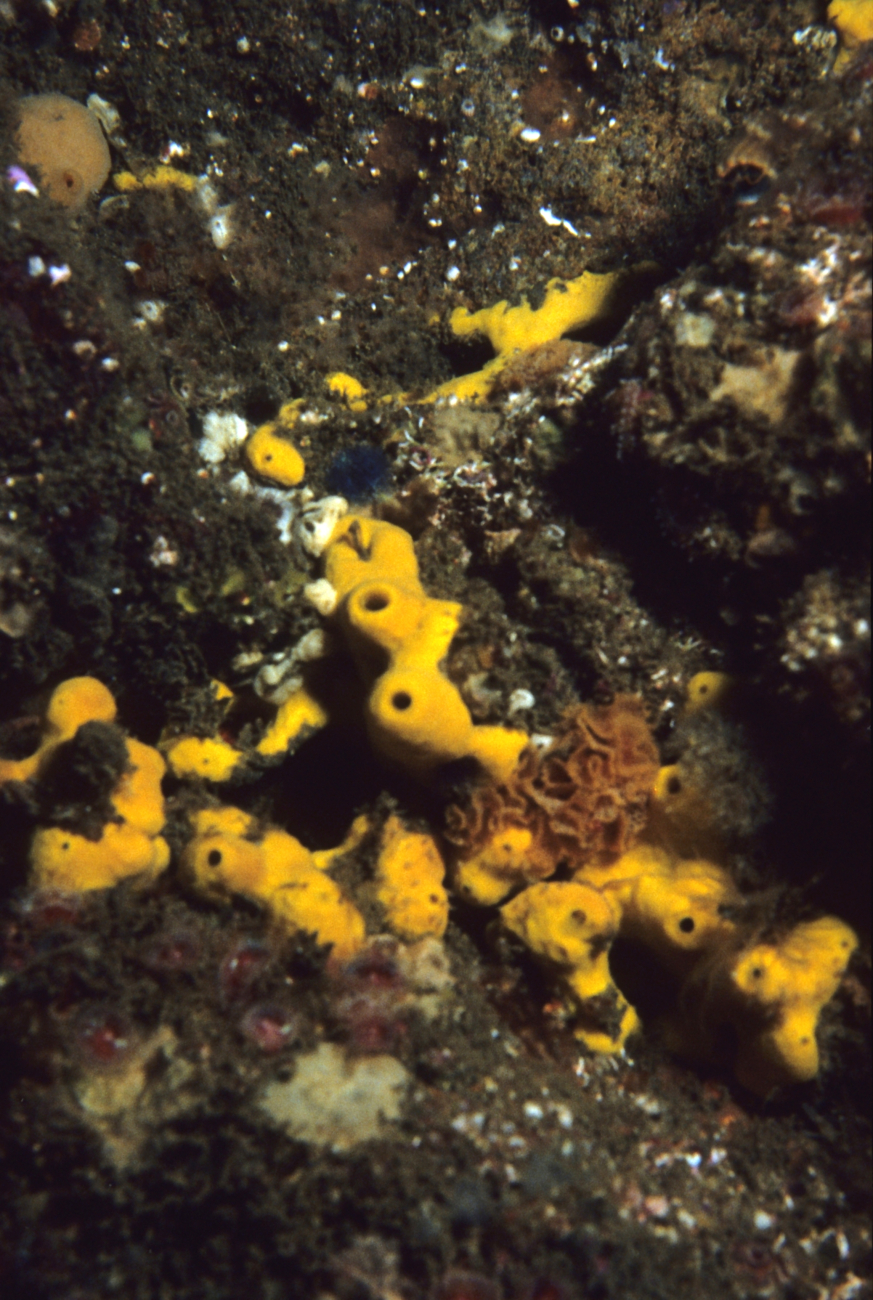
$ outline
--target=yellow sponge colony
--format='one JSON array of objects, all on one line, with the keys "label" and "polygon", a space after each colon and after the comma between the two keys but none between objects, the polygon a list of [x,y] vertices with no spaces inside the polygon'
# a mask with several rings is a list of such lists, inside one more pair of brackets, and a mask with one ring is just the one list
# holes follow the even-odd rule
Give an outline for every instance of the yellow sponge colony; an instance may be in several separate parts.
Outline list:
[{"label": "yellow sponge colony", "polygon": [[[465,895],[483,904],[499,902],[506,892],[506,882],[494,872],[494,849],[503,852],[510,886],[528,885],[500,910],[502,924],[556,973],[572,1011],[574,1032],[592,1051],[619,1051],[638,1024],[637,1015],[612,982],[608,952],[616,935],[646,947],[679,985],[678,1007],[664,1025],[675,1049],[714,1062],[723,1060],[723,1030],[728,1029],[737,1046],[733,1066],[739,1082],[762,1097],[777,1087],[813,1078],[820,1065],[815,1033],[822,1009],[835,993],[858,941],[852,929],[834,917],[805,922],[767,941],[744,920],[744,901],[729,872],[715,860],[687,855],[686,844],[711,838],[711,811],[705,792],[674,788],[675,767],[658,771],[649,800],[649,822],[636,842],[614,858],[594,852],[581,862],[564,853],[572,871],[572,881],[532,880],[555,872],[557,860],[532,860],[531,822],[512,826],[488,843],[488,861],[468,857],[461,865],[476,876]],[[702,673],[689,683],[689,712],[724,700],[730,682],[722,674]],[[516,800],[519,816],[525,804]]]},{"label": "yellow sponge colony", "polygon": [[601,890],[579,882],[548,882],[532,885],[501,909],[502,923],[535,954],[556,968],[570,993],[577,1013],[575,1033],[592,1051],[612,1051],[620,1049],[639,1024],[636,1014],[613,983],[608,961],[608,952],[619,925],[620,911]]},{"label": "yellow sponge colony", "polygon": [[390,816],[383,830],[381,845],[376,865],[377,898],[384,909],[389,929],[402,940],[412,942],[427,937],[442,938],[448,921],[448,896],[444,885],[445,865],[432,835],[408,830],[396,816]]},{"label": "yellow sponge colony", "polygon": [[513,307],[505,300],[473,313],[464,308],[456,308],[449,321],[454,334],[462,338],[481,333],[489,339],[497,355],[480,370],[443,384],[427,396],[427,402],[448,397],[476,401],[487,399],[495,379],[517,353],[534,349],[558,339],[570,331],[582,328],[606,316],[614,310],[618,290],[626,276],[622,273],[596,274],[586,272],[569,282],[554,278],[548,282],[543,300],[539,307],[533,308],[526,300]]},{"label": "yellow sponge colony", "polygon": [[[109,821],[96,841],[58,827],[42,827],[35,832],[30,851],[31,881],[35,886],[73,892],[107,888],[128,876],[142,875],[151,880],[168,866],[170,854],[166,841],[159,835],[166,821],[161,783],[166,768],[162,756],[154,749],[131,738],[125,738],[128,764],[110,798],[117,820]],[[35,778],[50,754],[62,743],[71,739],[85,722],[113,722],[116,714],[115,702],[108,689],[95,679],[86,677],[63,682],[53,693],[47,709],[43,742],[33,756],[17,763],[0,763],[0,782]]]},{"label": "yellow sponge colony", "polygon": [[280,925],[292,932],[314,933],[319,943],[332,945],[332,956],[343,962],[355,954],[365,942],[365,924],[360,912],[325,871],[319,869],[313,856],[290,834],[273,828],[257,838],[257,824],[253,818],[233,806],[201,811],[194,815],[194,836],[183,853],[182,866],[195,886],[211,896],[241,894],[265,905]]},{"label": "yellow sponge colony", "polygon": [[730,969],[730,980],[740,1000],[731,1017],[739,1036],[739,1050],[735,1068],[739,1082],[764,1096],[777,1086],[811,1079],[818,1071],[820,1061],[815,1029],[822,1009],[834,995],[858,941],[853,931],[835,917],[826,917],[799,924],[777,944],[758,944],[742,952]]},{"label": "yellow sponge colony", "polygon": [[497,780],[509,774],[528,739],[524,733],[499,727],[475,726],[458,691],[439,668],[459,624],[462,606],[427,597],[421,585],[411,536],[400,527],[360,516],[348,516],[340,522],[325,555],[325,576],[337,594],[336,619],[340,622],[370,693],[365,712],[371,742],[385,757],[424,777],[440,764],[467,757],[475,758]]}]

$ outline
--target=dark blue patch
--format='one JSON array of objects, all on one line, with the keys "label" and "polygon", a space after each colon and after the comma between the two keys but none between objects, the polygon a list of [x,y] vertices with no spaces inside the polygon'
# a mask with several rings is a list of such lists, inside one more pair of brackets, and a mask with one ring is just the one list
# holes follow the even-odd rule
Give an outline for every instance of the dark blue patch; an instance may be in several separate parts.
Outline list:
[{"label": "dark blue patch", "polygon": [[383,449],[370,444],[361,444],[340,450],[333,461],[327,474],[327,489],[330,494],[342,496],[353,503],[372,499],[386,488],[391,480],[390,463]]}]

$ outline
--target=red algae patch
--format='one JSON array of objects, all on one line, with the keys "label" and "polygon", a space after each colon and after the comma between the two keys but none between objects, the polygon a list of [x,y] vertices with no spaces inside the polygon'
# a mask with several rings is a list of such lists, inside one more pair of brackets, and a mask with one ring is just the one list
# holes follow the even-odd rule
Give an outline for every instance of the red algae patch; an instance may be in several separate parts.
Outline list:
[{"label": "red algae patch", "polygon": [[100,191],[108,176],[111,162],[109,149],[98,119],[89,109],[66,96],[57,93],[23,97],[19,102],[20,120],[16,136],[19,162],[24,166],[38,169],[40,184],[52,199],[75,211],[83,208],[90,194]]}]

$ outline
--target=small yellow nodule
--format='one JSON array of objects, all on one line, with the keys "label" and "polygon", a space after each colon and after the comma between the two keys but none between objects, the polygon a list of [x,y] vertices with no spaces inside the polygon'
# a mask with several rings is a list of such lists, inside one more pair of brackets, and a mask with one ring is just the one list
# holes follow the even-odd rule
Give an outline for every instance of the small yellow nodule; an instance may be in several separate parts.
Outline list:
[{"label": "small yellow nodule", "polygon": [[127,170],[113,175],[113,183],[120,192],[129,192],[140,189],[179,189],[188,193],[193,193],[197,186],[197,178],[190,174],[169,166],[159,166],[139,177]]},{"label": "small yellow nodule", "polygon": [[710,707],[717,707],[725,702],[733,683],[732,678],[727,674],[715,671],[704,671],[693,675],[688,685],[684,712],[688,715]]},{"label": "small yellow nodule", "polygon": [[166,752],[168,764],[176,777],[193,776],[217,782],[226,781],[243,758],[243,754],[228,743],[218,738],[184,737],[169,746]]},{"label": "small yellow nodule", "polygon": [[363,384],[356,378],[344,372],[334,372],[326,377],[326,382],[329,390],[332,394],[344,399],[352,411],[362,412],[367,409],[366,395],[367,391]]}]

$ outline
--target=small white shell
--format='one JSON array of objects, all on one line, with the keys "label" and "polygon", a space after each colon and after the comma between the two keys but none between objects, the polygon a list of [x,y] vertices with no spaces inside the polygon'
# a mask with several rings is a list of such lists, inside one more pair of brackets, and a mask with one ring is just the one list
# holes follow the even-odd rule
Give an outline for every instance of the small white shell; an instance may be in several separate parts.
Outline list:
[{"label": "small white shell", "polygon": [[335,588],[326,579],[322,578],[306,585],[303,594],[312,606],[321,614],[326,617],[334,613],[338,600],[338,595]]},{"label": "small white shell", "polygon": [[314,502],[304,509],[296,525],[296,534],[304,549],[312,556],[319,557],[327,547],[336,525],[349,512],[349,504],[344,498],[337,496],[329,496]]}]

